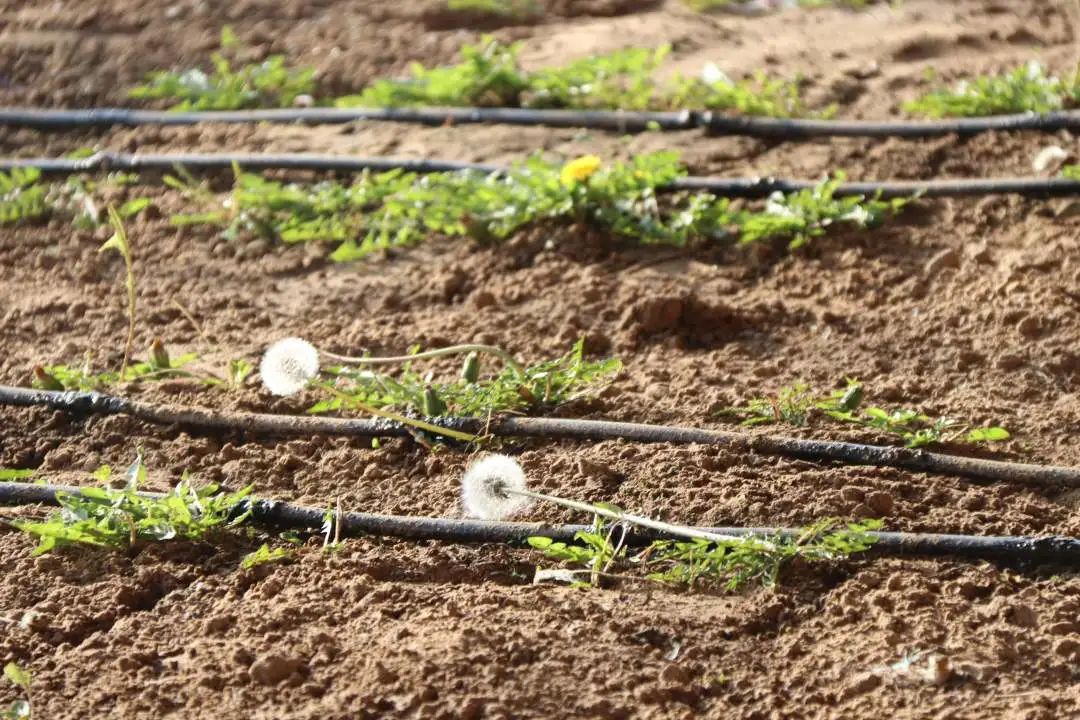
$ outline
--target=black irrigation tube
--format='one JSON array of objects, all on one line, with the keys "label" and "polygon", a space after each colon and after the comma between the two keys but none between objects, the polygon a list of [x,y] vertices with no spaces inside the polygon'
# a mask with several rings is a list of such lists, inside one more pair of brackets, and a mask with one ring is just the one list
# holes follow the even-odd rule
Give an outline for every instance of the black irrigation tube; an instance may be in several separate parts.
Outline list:
[{"label": "black irrigation tube", "polygon": [[[1080,468],[1037,465],[942,454],[904,448],[835,441],[804,439],[707,429],[592,420],[503,416],[487,418],[429,418],[428,423],[472,434],[488,434],[500,437],[520,437],[598,441],[621,439],[637,442],[685,444],[696,443],[721,445],[737,451],[816,461],[834,461],[852,464],[902,468],[911,471],[958,476],[986,482],[1007,482],[1046,486],[1080,487]],[[224,412],[195,408],[170,408],[94,392],[50,391],[0,385],[0,405],[21,406],[41,406],[76,414],[128,415],[147,422],[196,428],[287,436],[334,435],[360,437],[408,436],[411,429],[384,419],[359,419]]]},{"label": "black irrigation tube", "polygon": [[326,108],[185,112],[159,111],[124,108],[65,109],[23,108],[0,108],[0,125],[27,127],[46,131],[92,127],[159,125],[190,125],[200,123],[281,123],[332,124],[356,121],[388,121],[433,125],[491,123],[531,126],[569,127],[627,132],[638,132],[653,128],[668,130],[702,129],[711,134],[752,136],[779,139],[800,139],[816,137],[884,137],[923,138],[955,134],[970,135],[990,131],[1037,131],[1080,130],[1080,112],[1064,111],[1043,114],[1025,113],[974,118],[955,118],[938,120],[887,121],[785,119],[728,115],[714,112],[676,111],[672,112],[544,110],[516,108],[488,108],[453,107],[449,108],[394,108],[354,109]]},{"label": "black irrigation tube", "polygon": [[[15,168],[37,168],[46,174],[59,175],[96,171],[169,171],[180,165],[188,170],[207,171],[229,170],[234,164],[249,170],[268,170],[272,169],[347,172],[400,169],[420,173],[473,170],[489,173],[505,172],[507,168],[495,165],[426,159],[363,158],[306,154],[136,154],[99,152],[87,158],[12,158],[0,159],[0,171],[9,171]],[[836,191],[837,196],[880,194],[884,198],[909,197],[917,193],[925,197],[964,197],[1001,194],[1015,194],[1038,197],[1080,196],[1080,181],[1060,178],[1001,178],[997,179],[957,179],[913,181],[855,182],[840,184]],[[818,182],[767,178],[733,178],[685,177],[659,189],[663,191],[707,191],[724,197],[764,198],[775,192],[788,193],[815,187]]]},{"label": "black irrigation tube", "polygon": [[[561,542],[573,542],[576,532],[589,529],[587,525],[488,521],[429,517],[395,516],[358,512],[344,512],[339,516],[340,535],[344,537],[370,535],[412,540],[431,540],[454,543],[499,543],[522,545],[532,536],[545,536]],[[1033,562],[1080,563],[1080,539],[1061,536],[982,536],[928,533],[870,532],[875,541],[869,552],[878,555],[956,556],[971,559],[991,559]],[[251,510],[251,523],[276,529],[314,530],[322,527],[326,510],[273,500],[253,499],[244,503],[237,511]],[[78,493],[77,487],[8,482],[0,482],[0,505],[56,504],[56,492]],[[798,537],[802,531],[790,528],[763,528],[724,527],[702,529],[721,534],[741,536],[756,535]],[[661,533],[638,529],[627,534],[626,543],[639,548],[659,539],[672,539]]]}]

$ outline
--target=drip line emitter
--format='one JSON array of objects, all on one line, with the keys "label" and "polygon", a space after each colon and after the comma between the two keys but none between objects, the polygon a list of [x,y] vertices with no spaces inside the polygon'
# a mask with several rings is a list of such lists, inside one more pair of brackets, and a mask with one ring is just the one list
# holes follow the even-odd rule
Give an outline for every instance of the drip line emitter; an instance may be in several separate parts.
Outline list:
[{"label": "drip line emitter", "polygon": [[[509,168],[496,165],[433,159],[396,159],[307,154],[235,154],[178,153],[174,154],[133,154],[102,151],[85,158],[0,158],[0,171],[33,168],[47,175],[66,175],[90,172],[126,171],[174,171],[178,166],[193,172],[231,171],[235,167],[250,170],[272,170],[352,173],[397,170],[419,173],[472,171],[490,174],[505,174]],[[967,197],[1008,194],[1036,197],[1080,196],[1080,181],[1066,178],[1017,177],[986,179],[937,179],[933,180],[842,182],[835,189],[834,196],[878,196],[885,199],[918,196],[931,198],[946,197]],[[776,192],[789,193],[816,188],[821,182],[767,177],[727,178],[689,176],[680,178],[656,189],[661,192],[703,191],[730,198],[767,198]]]},{"label": "drip line emitter", "polygon": [[[822,462],[839,462],[901,468],[912,471],[962,476],[980,482],[1007,482],[1055,487],[1080,487],[1080,469],[963,457],[902,448],[832,441],[810,440],[705,429],[590,420],[502,416],[489,418],[429,418],[427,422],[444,428],[503,437],[584,440],[627,440],[631,442],[720,445],[740,452],[764,454]],[[332,435],[358,437],[409,437],[413,429],[386,419],[355,419],[226,412],[195,408],[165,407],[96,392],[50,391],[0,385],[0,405],[45,407],[77,415],[125,415],[147,422],[168,426],[278,436]],[[341,537],[371,535],[414,540],[433,540],[456,543],[504,543],[523,546],[531,536],[544,536],[558,542],[573,542],[575,535],[591,526],[385,515],[359,512],[340,512],[336,524]],[[1080,563],[1080,539],[1057,536],[989,536],[893,532],[867,532],[874,541],[869,552],[881,555],[957,556],[970,559],[1003,560],[1025,563]],[[323,526],[326,510],[266,499],[245,499],[237,511],[250,512],[249,521],[265,528],[311,530]],[[79,488],[0,481],[0,505],[57,504],[56,492],[78,493]],[[738,537],[798,537],[802,530],[787,528],[691,528],[702,533]],[[657,540],[672,539],[671,533],[637,527],[626,532],[625,545],[640,548]]]}]

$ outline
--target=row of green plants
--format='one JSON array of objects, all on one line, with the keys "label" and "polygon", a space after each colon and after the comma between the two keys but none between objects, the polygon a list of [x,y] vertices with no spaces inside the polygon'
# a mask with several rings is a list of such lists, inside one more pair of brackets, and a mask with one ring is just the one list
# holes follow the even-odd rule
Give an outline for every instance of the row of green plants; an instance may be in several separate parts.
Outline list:
[{"label": "row of green plants", "polygon": [[699,77],[677,76],[667,83],[659,83],[653,76],[671,48],[644,49],[634,48],[582,59],[561,67],[527,72],[518,61],[520,43],[506,45],[490,37],[461,49],[459,64],[430,68],[414,62],[406,79],[378,79],[358,94],[338,98],[330,102],[316,101],[317,88],[311,69],[289,69],[282,56],[272,56],[261,63],[237,66],[229,56],[238,49],[231,30],[223,30],[222,49],[212,55],[213,70],[157,71],[128,93],[134,99],[171,101],[175,110],[221,110],[271,106],[289,107],[299,100],[345,107],[474,106],[583,109],[676,109],[691,108],[735,111],[745,114],[785,117],[831,114],[831,107],[816,113],[809,110],[802,101],[799,80],[774,79],[760,73],[748,80],[732,80],[712,65]]},{"label": "row of green plants", "polygon": [[[563,580],[575,585],[599,585],[602,579],[635,579],[733,591],[755,582],[771,588],[778,581],[782,568],[797,557],[806,562],[837,561],[870,548],[874,539],[869,533],[883,526],[877,519],[848,524],[832,517],[814,523],[795,536],[731,536],[635,515],[607,502],[585,502],[533,491],[526,486],[525,475],[517,461],[505,455],[489,455],[469,466],[461,481],[462,503],[468,515],[489,520],[501,520],[520,514],[536,500],[592,515],[591,529],[577,533],[573,545],[542,536],[530,537],[527,543],[548,558],[565,563],[569,571],[552,573],[537,569],[537,580]],[[59,508],[40,520],[0,521],[37,539],[34,556],[76,545],[131,552],[152,543],[175,541],[222,541],[235,534],[264,543],[240,560],[245,570],[265,563],[290,561],[303,540],[296,530],[272,536],[250,525],[252,486],[229,492],[214,484],[198,485],[186,474],[167,493],[144,493],[148,474],[141,451],[119,479],[107,465],[91,474],[96,485],[56,494]],[[656,541],[631,555],[623,542],[632,528],[657,530],[680,539]],[[340,508],[326,510],[322,529],[323,548],[330,551],[340,548]]]},{"label": "row of green plants", "polygon": [[845,177],[841,172],[809,189],[787,194],[776,193],[758,210],[706,192],[659,195],[659,190],[687,174],[676,153],[663,151],[608,163],[593,155],[562,163],[552,162],[536,154],[499,175],[467,170],[419,175],[398,170],[379,173],[364,172],[350,186],[333,181],[310,184],[284,183],[236,169],[233,192],[223,200],[199,186],[172,179],[195,202],[208,207],[205,211],[173,216],[174,225],[217,225],[227,238],[248,234],[286,243],[317,241],[339,243],[329,258],[338,262],[355,261],[383,249],[415,245],[434,235],[471,238],[480,243],[498,242],[531,225],[573,225],[583,229],[601,231],[644,244],[685,245],[692,241],[751,243],[784,238],[794,249],[834,227],[875,228],[910,202],[910,198],[887,200],[857,196],[836,197],[836,190]]},{"label": "row of green plants", "polygon": [[[696,78],[677,75],[666,81],[657,80],[659,67],[670,51],[669,45],[654,49],[632,48],[573,61],[565,66],[526,71],[519,62],[520,43],[507,45],[487,36],[479,44],[462,46],[459,63],[432,68],[414,62],[406,79],[377,79],[360,93],[326,101],[316,99],[317,85],[312,69],[292,69],[279,54],[260,63],[238,65],[233,57],[240,49],[235,36],[227,27],[222,34],[221,49],[210,57],[213,70],[157,71],[129,92],[134,99],[171,101],[175,110],[220,110],[316,103],[347,107],[471,106],[580,109],[624,109],[629,110],[700,109],[770,117],[828,117],[835,113],[835,106],[811,110],[801,96],[801,79],[777,79],[760,72],[745,80],[733,80],[710,62]],[[1009,72],[967,79],[950,88],[938,88],[904,105],[906,112],[927,117],[974,116],[1027,112],[1043,113],[1075,106],[1080,102],[1080,73],[1074,71],[1063,79],[1047,73],[1040,63],[1032,61]]]},{"label": "row of green plants", "polygon": [[[164,182],[183,193],[199,211],[172,215],[171,222],[178,226],[201,225],[219,227],[224,238],[257,237],[286,244],[320,242],[337,244],[329,258],[338,262],[356,261],[384,249],[412,246],[434,236],[467,237],[481,243],[496,243],[532,225],[575,226],[582,230],[601,231],[639,243],[683,246],[693,241],[749,243],[783,238],[794,249],[838,226],[862,229],[875,228],[910,202],[910,198],[887,200],[857,196],[836,197],[836,190],[845,177],[840,171],[809,189],[787,194],[776,193],[758,210],[708,192],[660,193],[663,188],[688,174],[676,153],[663,151],[607,163],[592,155],[559,164],[536,154],[496,175],[473,170],[420,174],[397,170],[361,173],[348,185],[335,181],[308,183],[281,182],[235,168],[233,191],[222,198],[187,174],[167,175]],[[0,198],[0,222],[35,221],[51,213],[72,216],[77,225],[100,223],[102,212],[93,199],[93,183],[77,177],[51,190],[36,171],[18,171],[0,178],[11,189]],[[133,216],[151,204],[149,198],[136,198],[116,210],[121,220]]]}]

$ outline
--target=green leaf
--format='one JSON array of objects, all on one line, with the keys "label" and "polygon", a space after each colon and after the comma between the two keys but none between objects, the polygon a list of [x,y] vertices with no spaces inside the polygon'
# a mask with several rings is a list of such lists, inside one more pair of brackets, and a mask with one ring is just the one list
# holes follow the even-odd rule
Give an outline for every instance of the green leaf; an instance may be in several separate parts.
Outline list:
[{"label": "green leaf", "polygon": [[31,680],[31,674],[14,662],[9,662],[4,666],[3,673],[8,680],[22,689],[26,692],[30,692]]},{"label": "green leaf", "polygon": [[117,213],[123,218],[133,217],[152,204],[151,198],[141,197],[126,202],[118,208]]},{"label": "green leaf", "polygon": [[32,469],[0,469],[0,481],[5,481],[18,480],[30,477],[36,472]]},{"label": "green leaf", "polygon": [[1009,439],[1010,433],[1003,427],[996,427],[977,428],[970,431],[967,437],[968,442],[990,442],[1003,441]]}]

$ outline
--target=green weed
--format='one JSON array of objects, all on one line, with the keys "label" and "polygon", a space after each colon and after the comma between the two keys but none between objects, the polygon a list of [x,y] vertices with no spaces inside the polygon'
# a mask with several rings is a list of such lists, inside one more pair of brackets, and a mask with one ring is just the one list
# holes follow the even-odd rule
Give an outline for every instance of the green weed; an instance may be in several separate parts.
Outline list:
[{"label": "green weed", "polygon": [[935,118],[955,116],[960,117],[1029,112],[1044,113],[1062,109],[1067,99],[1073,105],[1080,99],[1080,86],[1075,75],[1066,81],[1046,74],[1039,62],[1032,61],[1003,75],[978,77],[958,83],[952,90],[944,89],[931,92],[916,100],[906,103],[904,107],[907,112]]},{"label": "green weed", "polygon": [[0,468],[0,481],[16,481],[31,477],[36,472],[32,469],[6,469]]},{"label": "green weed", "polygon": [[759,71],[750,79],[738,81],[731,80],[714,65],[708,64],[701,77],[695,78],[676,77],[675,85],[666,105],[673,108],[695,108],[730,111],[743,115],[785,118],[810,116],[824,118],[830,117],[836,113],[835,105],[816,112],[809,110],[803,102],[800,89],[801,79],[794,81],[768,77],[764,72]]},{"label": "green weed", "polygon": [[199,358],[197,353],[191,352],[172,358],[166,352],[155,357],[149,351],[147,359],[130,363],[124,373],[110,371],[96,372],[92,366],[92,359],[88,352],[81,365],[61,364],[35,367],[31,386],[41,389],[54,390],[102,391],[121,382],[139,382],[183,378],[191,379],[208,385],[219,386],[232,390],[241,389],[254,370],[254,366],[245,359],[235,359],[227,361],[223,375],[204,369],[186,369]]},{"label": "green weed", "polygon": [[[178,484],[163,496],[141,495],[138,488],[146,482],[147,472],[140,454],[124,475],[125,486],[120,490],[107,487],[83,488],[77,493],[56,493],[60,509],[41,522],[15,521],[10,523],[13,527],[39,537],[39,543],[32,554],[39,555],[69,544],[83,544],[120,549],[133,547],[140,542],[178,539],[197,540],[218,529],[239,525],[247,519],[246,513],[233,517],[235,509],[251,492],[250,486],[237,492],[223,493],[216,484],[195,487],[185,473]],[[94,475],[102,484],[110,479],[112,472],[105,466]]]},{"label": "green weed", "polygon": [[806,527],[795,537],[775,536],[761,539],[767,542],[714,542],[703,539],[655,542],[633,556],[621,543],[613,543],[612,538],[617,531],[620,538],[626,530],[617,524],[605,524],[597,517],[591,530],[576,533],[574,544],[556,542],[546,537],[529,537],[528,543],[549,558],[572,565],[584,565],[591,585],[597,585],[601,577],[612,575],[609,570],[618,565],[644,570],[646,579],[663,583],[696,586],[721,585],[726,591],[735,591],[750,583],[759,583],[765,587],[776,586],[783,565],[797,558],[810,563],[841,560],[870,548],[874,540],[868,533],[882,528],[881,520],[870,520],[854,523],[843,523],[831,517]]},{"label": "green weed", "polygon": [[400,171],[361,174],[350,187],[333,182],[304,185],[274,181],[237,170],[233,192],[223,203],[190,183],[173,178],[172,185],[193,198],[222,207],[172,217],[174,225],[209,224],[220,226],[228,239],[248,234],[286,243],[326,241],[339,243],[329,258],[341,262],[357,260],[381,250],[418,244],[431,235],[470,237],[483,244],[500,241],[533,224],[575,225],[644,243],[682,246],[695,239],[715,241],[737,238],[744,243],[776,238],[790,239],[793,248],[839,224],[871,229],[905,206],[910,199],[883,200],[855,196],[836,199],[835,191],[844,176],[840,173],[809,190],[772,197],[762,210],[736,209],[729,200],[704,192],[658,197],[658,189],[687,174],[675,152],[657,152],[607,164],[592,155],[559,165],[535,155],[500,175],[469,171],[417,175]]},{"label": "green weed", "polygon": [[31,690],[32,674],[14,662],[8,662],[3,669],[3,675],[10,682],[22,690],[25,695],[25,699],[15,700],[6,710],[0,710],[0,720],[29,720],[32,716],[32,707]]},{"label": "green weed", "polygon": [[876,197],[868,199],[861,196],[836,197],[834,193],[847,176],[840,171],[812,188],[788,194],[774,193],[767,201],[764,212],[743,214],[740,219],[740,243],[746,244],[773,238],[791,238],[789,247],[794,249],[806,244],[811,238],[824,235],[832,225],[843,223],[862,229],[872,229],[881,225],[888,216],[898,213],[915,198],[896,198],[886,201]]},{"label": "green weed", "polygon": [[268,544],[264,543],[256,550],[246,555],[241,562],[242,569],[250,569],[264,564],[290,562],[295,556],[295,550],[290,548],[279,547],[271,549]]},{"label": "green weed", "polygon": [[722,409],[719,413],[741,417],[743,425],[782,423],[797,426],[807,425],[811,418],[823,416],[842,422],[856,424],[900,437],[908,448],[917,448],[939,443],[965,442],[970,443],[1003,441],[1011,436],[1003,427],[973,427],[967,423],[949,418],[933,418],[912,409],[898,409],[890,411],[877,407],[862,407],[864,388],[860,381],[849,379],[845,388],[826,394],[819,394],[802,382],[781,389],[775,397],[753,398],[744,405]]},{"label": "green weed", "polygon": [[40,181],[42,172],[35,168],[14,168],[8,173],[0,172],[0,225],[16,223],[39,219],[48,215],[52,208],[48,198],[48,186]]},{"label": "green weed", "polygon": [[150,74],[146,83],[132,88],[128,96],[135,99],[160,99],[177,101],[172,110],[229,110],[260,107],[290,107],[299,95],[311,95],[315,91],[314,68],[293,69],[280,54],[269,56],[263,62],[236,67],[231,57],[239,47],[237,39],[229,27],[222,29],[220,49],[211,56],[213,70],[208,74],[199,68],[182,71],[157,71]]},{"label": "green weed", "polygon": [[447,9],[456,12],[473,13],[517,21],[536,20],[542,15],[542,9],[537,0],[447,0],[446,5]]},{"label": "green weed", "polygon": [[406,363],[396,377],[366,369],[341,366],[328,369],[335,379],[321,386],[331,392],[331,397],[316,404],[308,412],[321,413],[342,409],[352,403],[360,403],[373,409],[417,413],[428,417],[447,416],[485,416],[493,412],[551,407],[596,391],[598,385],[617,373],[623,365],[615,358],[589,362],[583,355],[583,341],[579,340],[567,355],[520,369],[507,365],[489,379],[480,379],[469,367],[479,360],[468,360],[460,378],[437,383],[430,373],[421,374],[413,369],[412,363]]}]

